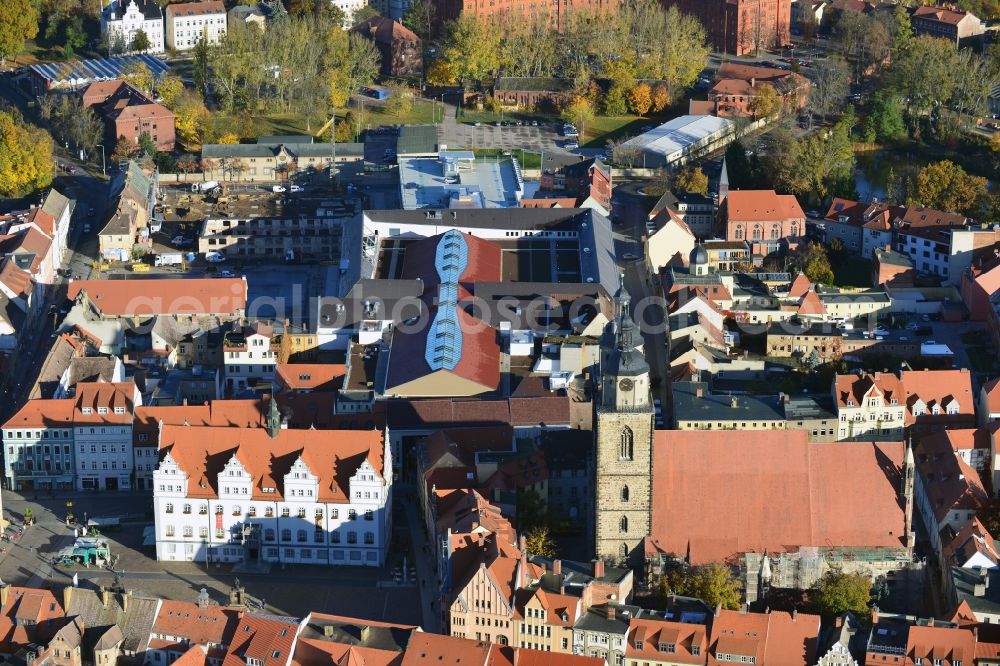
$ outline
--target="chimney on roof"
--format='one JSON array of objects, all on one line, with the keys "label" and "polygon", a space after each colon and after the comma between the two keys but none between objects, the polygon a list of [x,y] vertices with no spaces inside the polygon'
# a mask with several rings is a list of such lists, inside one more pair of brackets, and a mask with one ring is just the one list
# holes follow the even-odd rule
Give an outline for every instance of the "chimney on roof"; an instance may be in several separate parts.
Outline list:
[{"label": "chimney on roof", "polygon": [[616,616],[616,603],[613,601],[608,601],[606,605],[606,614],[608,620],[615,620]]},{"label": "chimney on roof", "polygon": [[561,560],[559,559],[554,559],[552,562],[552,573],[556,575],[561,575],[562,571]]},{"label": "chimney on roof", "polygon": [[738,405],[738,401],[736,396],[734,395],[732,396],[731,397],[731,407],[735,409]]},{"label": "chimney on roof", "polygon": [[700,386],[696,388],[696,397],[699,398],[703,398],[704,396],[704,391],[703,387],[700,387]]},{"label": "chimney on roof", "polygon": [[794,623],[795,620],[796,622],[797,616],[797,609],[793,609],[791,616]]},{"label": "chimney on roof", "polygon": [[210,597],[205,587],[202,587],[199,594],[197,598],[197,605],[201,608],[208,608],[210,601]]},{"label": "chimney on roof", "polygon": [[592,561],[592,576],[595,578],[603,578],[605,574],[605,566],[603,560],[596,559]]},{"label": "chimney on roof", "polygon": [[72,599],[73,589],[73,585],[68,585],[63,588],[63,609],[65,613],[69,613],[69,610]]},{"label": "chimney on roof", "polygon": [[891,244],[887,243],[884,248],[884,249],[886,252],[890,252],[892,248],[891,249]]},{"label": "chimney on roof", "polygon": [[8,601],[10,585],[4,582],[0,581],[0,608],[6,607]]},{"label": "chimney on roof", "polygon": [[362,643],[367,643],[372,638],[371,633],[372,633],[372,629],[371,625],[366,624],[366,625],[362,627],[361,634],[361,639]]},{"label": "chimney on roof", "polygon": [[746,615],[748,612],[748,606],[746,603],[742,603],[744,604],[741,604],[740,609],[739,611],[741,615]]},{"label": "chimney on roof", "polygon": [[328,624],[323,626],[323,635],[328,638],[333,636],[334,630],[334,625]]},{"label": "chimney on roof", "polygon": [[879,610],[876,605],[872,610],[872,626],[877,625],[879,621]]},{"label": "chimney on roof", "polygon": [[132,595],[132,591],[126,590],[122,594],[121,604],[123,614],[127,612]]},{"label": "chimney on roof", "polygon": [[106,609],[110,602],[110,591],[103,585],[99,587],[102,604]]}]

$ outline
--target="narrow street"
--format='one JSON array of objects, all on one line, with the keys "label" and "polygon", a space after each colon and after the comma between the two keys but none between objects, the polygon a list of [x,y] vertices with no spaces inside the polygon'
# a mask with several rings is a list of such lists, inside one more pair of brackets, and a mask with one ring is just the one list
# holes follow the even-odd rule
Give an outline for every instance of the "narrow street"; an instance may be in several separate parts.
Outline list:
[{"label": "narrow street", "polygon": [[[665,409],[670,405],[669,394],[669,360],[667,354],[667,339],[662,298],[658,294],[644,260],[640,259],[623,263],[625,285],[632,298],[633,315],[643,335],[645,356],[650,367],[654,398],[660,400]],[[618,186],[613,195],[613,206],[617,221],[614,227],[617,257],[630,252],[642,258],[643,254],[641,239],[645,230],[646,214],[642,197]],[[665,423],[669,423],[669,415],[665,412],[663,417]]]},{"label": "narrow street", "polygon": [[431,554],[433,550],[427,539],[417,511],[417,499],[413,488],[408,486],[395,500],[402,503],[405,509],[412,546],[416,561],[415,563],[419,588],[420,604],[423,621],[422,626],[425,631],[437,633],[442,632],[440,602],[435,593],[439,589],[438,580]]}]

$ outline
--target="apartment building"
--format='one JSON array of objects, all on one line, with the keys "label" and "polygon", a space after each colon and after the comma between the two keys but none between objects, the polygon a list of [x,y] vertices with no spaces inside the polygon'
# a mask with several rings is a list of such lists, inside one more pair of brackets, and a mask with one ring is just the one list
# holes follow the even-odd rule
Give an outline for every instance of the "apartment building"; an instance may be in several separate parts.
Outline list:
[{"label": "apartment building", "polygon": [[276,403],[271,401],[265,428],[190,426],[163,426],[160,430],[161,461],[152,477],[157,559],[165,561],[234,562],[260,562],[381,567],[385,562],[391,533],[392,458],[387,439],[381,431],[327,431],[286,429]]},{"label": "apartment building", "polygon": [[794,195],[780,195],[772,190],[739,190],[729,192],[721,204],[719,214],[726,241],[745,241],[750,242],[753,256],[764,256],[779,249],[782,239],[796,238],[805,233],[805,215]]},{"label": "apartment building", "polygon": [[105,123],[105,139],[110,149],[120,140],[128,140],[136,145],[143,134],[147,134],[159,151],[173,151],[175,140],[175,115],[165,107],[123,81],[115,80],[94,82],[85,89],[83,95],[84,106],[93,107]]},{"label": "apartment building", "polygon": [[198,253],[218,252],[232,258],[245,257],[285,261],[306,257],[320,261],[339,260],[341,231],[343,218],[326,217],[303,217],[291,219],[253,218],[246,219],[226,218],[208,218],[202,225],[198,240]]},{"label": "apartment building", "polygon": [[714,50],[723,51],[735,55],[743,55],[776,45],[781,46],[790,43],[791,0],[668,0],[664,3],[667,7],[674,6],[683,12],[697,17],[706,30],[708,41]]},{"label": "apartment building", "polygon": [[101,35],[109,45],[114,45],[123,50],[130,50],[136,35],[140,31],[144,32],[149,41],[150,47],[147,52],[152,53],[162,53],[164,49],[164,17],[161,5],[155,0],[114,0],[102,9],[100,19]]},{"label": "apartment building", "polygon": [[192,2],[175,3],[167,6],[165,24],[166,45],[168,49],[180,51],[192,49],[204,37],[209,45],[217,44],[226,33],[227,27],[227,17],[225,7],[221,0],[207,0]]},{"label": "apartment building", "polygon": [[900,380],[895,374],[878,372],[869,374],[857,374],[837,375],[834,381],[833,392],[839,423],[839,440],[872,441],[899,441],[903,440],[906,421],[905,392]]},{"label": "apartment building", "polygon": [[981,42],[985,33],[985,25],[983,21],[970,12],[958,10],[952,7],[944,7],[933,5],[921,5],[916,8],[911,15],[911,22],[914,33],[918,35],[927,35],[939,38],[947,39],[960,48],[975,45]]},{"label": "apartment building", "polygon": [[224,381],[226,393],[231,394],[259,386],[270,386],[273,379],[281,345],[281,335],[276,332],[273,325],[261,322],[256,322],[247,325],[235,324],[233,330],[226,333],[223,341]]}]

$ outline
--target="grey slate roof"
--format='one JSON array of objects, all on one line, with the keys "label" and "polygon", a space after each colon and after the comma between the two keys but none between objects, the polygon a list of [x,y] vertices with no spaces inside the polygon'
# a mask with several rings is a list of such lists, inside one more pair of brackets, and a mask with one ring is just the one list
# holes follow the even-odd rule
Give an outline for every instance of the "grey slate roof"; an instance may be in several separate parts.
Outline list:
[{"label": "grey slate roof", "polygon": [[[994,614],[1000,613],[1000,569],[985,569],[981,570],[958,567],[952,567],[951,573],[955,599],[955,606],[965,600],[974,612],[980,612]],[[985,590],[981,595],[976,595],[975,587],[982,574],[989,580]]]},{"label": "grey slate roof", "polygon": [[[673,385],[673,409],[674,417],[678,422],[689,421],[727,421],[740,422],[783,421],[784,416],[776,396],[730,395],[713,394],[709,391],[708,384],[704,382],[678,382]],[[704,396],[698,397],[696,391],[701,388]]]},{"label": "grey slate roof", "polygon": [[403,125],[399,131],[396,153],[401,156],[412,155],[437,154],[438,150],[437,125]]},{"label": "grey slate roof", "polygon": [[67,616],[77,616],[82,620],[85,628],[84,643],[92,650],[111,625],[118,625],[121,629],[124,639],[121,648],[125,653],[135,653],[146,647],[160,601],[157,599],[132,595],[128,603],[127,612],[122,606],[122,595],[111,593],[108,605],[104,606],[99,591],[79,587],[72,590],[69,606],[66,610]]},{"label": "grey slate roof", "polygon": [[834,410],[833,399],[832,395],[813,395],[798,395],[790,396],[784,406],[784,411],[786,419],[790,420],[819,419],[836,420],[837,416]]},{"label": "grey slate roof", "polygon": [[117,360],[113,357],[77,357],[70,359],[68,368],[69,374],[67,385],[72,386],[80,382],[111,382]]},{"label": "grey slate roof", "polygon": [[366,624],[363,620],[351,621],[347,618],[324,617],[312,615],[303,628],[300,637],[314,640],[335,642],[384,650],[401,652],[405,649],[414,630],[404,628],[379,626]]}]

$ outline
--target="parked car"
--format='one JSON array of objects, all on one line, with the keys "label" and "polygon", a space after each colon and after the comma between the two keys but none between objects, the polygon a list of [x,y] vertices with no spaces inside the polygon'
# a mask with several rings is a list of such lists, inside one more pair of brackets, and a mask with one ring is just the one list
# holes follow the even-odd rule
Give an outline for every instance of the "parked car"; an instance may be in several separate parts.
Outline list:
[{"label": "parked car", "polygon": [[217,273],[217,277],[224,278],[235,278],[236,274],[232,271],[228,269],[222,269]]},{"label": "parked car", "polygon": [[91,226],[88,222],[83,225],[83,231],[88,234],[91,230]]},{"label": "parked car", "polygon": [[283,193],[287,191],[286,187],[282,185],[275,185],[271,187],[272,192],[279,193]]},{"label": "parked car", "polygon": [[638,259],[638,257],[635,253],[627,252],[629,253],[624,253],[622,256],[624,260],[629,261],[634,261]]},{"label": "parked car", "polygon": [[226,257],[222,253],[215,251],[210,251],[205,254],[205,261],[212,263],[221,263],[225,261]]},{"label": "parked car", "polygon": [[568,150],[575,150],[579,148],[579,143],[575,140],[569,140],[565,142],[564,147]]},{"label": "parked car", "polygon": [[297,185],[291,185],[289,189],[290,192],[295,193],[299,193],[304,191],[304,187]]}]

